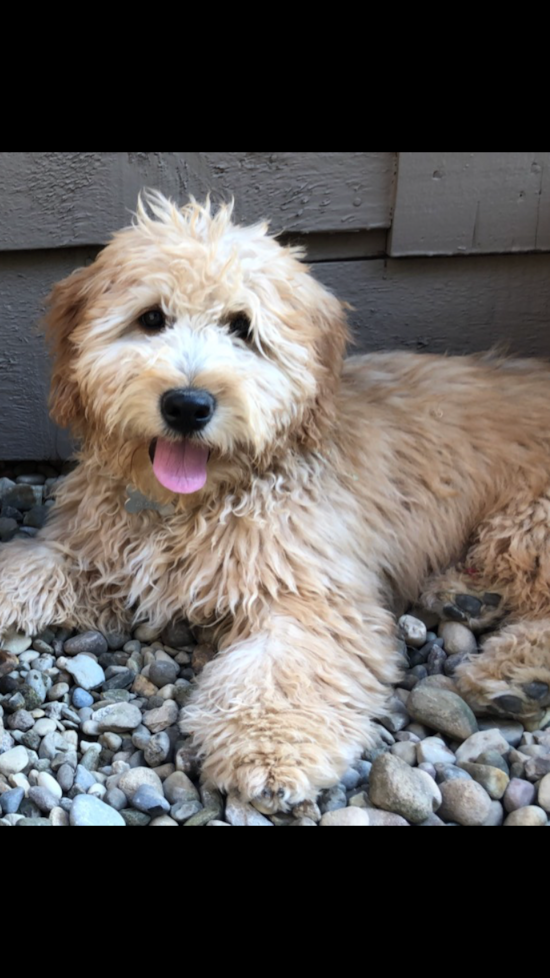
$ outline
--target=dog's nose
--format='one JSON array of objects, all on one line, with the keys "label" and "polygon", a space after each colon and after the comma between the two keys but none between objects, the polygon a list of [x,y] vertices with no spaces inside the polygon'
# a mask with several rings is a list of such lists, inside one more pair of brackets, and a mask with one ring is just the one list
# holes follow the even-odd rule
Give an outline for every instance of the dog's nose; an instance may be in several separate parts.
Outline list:
[{"label": "dog's nose", "polygon": [[202,389],[187,388],[169,390],[162,395],[160,405],[162,416],[170,428],[182,434],[187,435],[200,431],[208,424],[214,414],[216,403],[214,396],[207,391]]}]

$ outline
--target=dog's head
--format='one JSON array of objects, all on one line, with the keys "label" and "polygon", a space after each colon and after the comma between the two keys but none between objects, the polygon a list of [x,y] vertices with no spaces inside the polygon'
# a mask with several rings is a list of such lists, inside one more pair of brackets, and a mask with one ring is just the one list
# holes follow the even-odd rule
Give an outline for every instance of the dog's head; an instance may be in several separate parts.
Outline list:
[{"label": "dog's head", "polygon": [[216,212],[192,202],[181,210],[159,194],[151,193],[139,205],[134,225],[117,233],[91,266],[78,270],[55,287],[50,297],[47,327],[54,354],[51,401],[52,415],[59,424],[72,426],[78,435],[122,467],[149,471],[167,491],[185,494],[213,486],[245,466],[253,472],[292,450],[321,450],[334,420],[334,401],[347,334],[342,305],[309,274],[296,249],[284,247],[267,234],[266,224],[244,227],[231,224],[231,207],[223,206]]}]

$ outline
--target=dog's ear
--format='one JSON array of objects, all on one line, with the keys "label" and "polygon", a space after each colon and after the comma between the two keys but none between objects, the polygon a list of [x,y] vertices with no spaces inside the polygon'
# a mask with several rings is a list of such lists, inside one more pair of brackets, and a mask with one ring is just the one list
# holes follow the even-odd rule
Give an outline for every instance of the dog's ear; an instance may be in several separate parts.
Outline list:
[{"label": "dog's ear", "polygon": [[346,316],[347,305],[341,302],[331,293],[309,276],[308,303],[303,306],[303,316],[308,318],[312,328],[311,333],[314,357],[317,364],[317,390],[314,405],[307,409],[301,427],[301,440],[311,448],[322,450],[326,441],[328,430],[334,425],[336,418],[336,399],[340,383],[344,355],[350,336]]},{"label": "dog's ear", "polygon": [[76,270],[71,275],[54,286],[46,301],[46,315],[44,321],[46,337],[53,359],[53,363],[49,403],[51,416],[56,423],[63,427],[71,426],[77,430],[84,419],[84,412],[78,387],[74,377],[73,364],[75,352],[73,333],[82,321],[90,285],[93,274],[93,266]]}]

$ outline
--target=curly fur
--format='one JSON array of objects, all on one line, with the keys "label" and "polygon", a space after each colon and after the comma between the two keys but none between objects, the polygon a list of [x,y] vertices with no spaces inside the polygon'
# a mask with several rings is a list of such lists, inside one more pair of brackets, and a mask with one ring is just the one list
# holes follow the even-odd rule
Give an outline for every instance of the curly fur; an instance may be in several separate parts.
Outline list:
[{"label": "curly fur", "polygon": [[[47,327],[54,355],[51,408],[58,423],[71,425],[81,440],[80,465],[64,482],[48,522],[36,541],[6,545],[0,553],[0,631],[12,626],[33,633],[47,624],[67,622],[80,627],[125,625],[146,619],[159,628],[177,615],[211,627],[220,652],[205,668],[182,722],[203,755],[205,774],[223,788],[285,808],[333,783],[372,738],[371,720],[383,714],[389,687],[399,676],[393,613],[418,596],[422,582],[461,557],[477,526],[483,542],[488,519],[504,520],[521,492],[528,508],[543,493],[548,479],[550,440],[549,366],[540,362],[471,357],[451,358],[392,353],[343,359],[347,335],[343,305],[311,276],[298,250],[279,246],[263,224],[245,228],[232,224],[230,206],[214,212],[193,202],[181,210],[157,194],[139,205],[134,225],[116,234],[91,267],[79,270],[53,288]],[[206,486],[191,495],[174,495],[156,481],[148,452],[152,438],[170,438],[158,407],[166,389],[202,387],[216,396],[217,411],[202,435],[210,450]],[[173,503],[172,516],[149,510],[131,515],[124,507],[128,482],[159,503]],[[549,590],[546,570],[514,597],[518,611],[540,606],[532,593]],[[139,327],[138,316],[160,305],[171,323],[163,332],[150,336]],[[245,310],[252,322],[252,338],[246,342],[229,333],[228,315]],[[517,585],[513,555],[506,577],[508,593]],[[490,564],[501,545],[494,541],[482,559]]]}]

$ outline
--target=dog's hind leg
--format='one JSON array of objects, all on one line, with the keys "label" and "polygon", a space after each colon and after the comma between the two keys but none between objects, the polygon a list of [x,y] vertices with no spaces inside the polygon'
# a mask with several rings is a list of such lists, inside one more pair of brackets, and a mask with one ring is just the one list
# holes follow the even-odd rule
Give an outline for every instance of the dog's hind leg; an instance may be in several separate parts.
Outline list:
[{"label": "dog's hind leg", "polygon": [[392,620],[388,613],[374,606],[367,614],[338,614],[334,605],[303,602],[300,616],[296,615],[298,599],[291,600],[288,607],[277,607],[263,631],[239,640],[234,634],[227,646],[204,669],[197,692],[183,714],[182,732],[192,733],[204,760],[203,773],[224,791],[238,791],[244,799],[255,799],[267,810],[285,810],[303,800],[315,798],[319,790],[337,782],[344,771],[375,738],[371,718],[383,715],[390,683],[398,678],[397,653],[392,654]]},{"label": "dog's hind leg", "polygon": [[[496,621],[497,613],[506,618],[506,627],[486,638],[480,655],[473,656],[458,668],[456,677],[460,690],[477,710],[519,717],[531,727],[541,723],[550,705],[550,490],[537,498],[520,497],[481,524],[464,565],[472,568],[474,587],[467,588],[467,570],[451,570],[438,581],[431,579],[423,602],[430,607],[430,594],[434,595],[444,579],[448,585],[444,597],[454,596],[453,605],[466,612],[462,620],[475,627],[486,627]],[[478,609],[475,600],[483,602]]]}]

